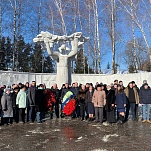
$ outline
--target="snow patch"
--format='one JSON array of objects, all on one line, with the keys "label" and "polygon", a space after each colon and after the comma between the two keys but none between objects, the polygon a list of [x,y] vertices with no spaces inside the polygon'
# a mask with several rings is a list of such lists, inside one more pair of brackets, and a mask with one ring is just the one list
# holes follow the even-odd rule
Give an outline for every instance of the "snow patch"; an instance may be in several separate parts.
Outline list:
[{"label": "snow patch", "polygon": [[51,130],[54,132],[60,132],[60,129],[53,129],[55,130]]},{"label": "snow patch", "polygon": [[91,126],[97,127],[100,125],[93,125]]},{"label": "snow patch", "polygon": [[4,148],[9,149],[10,147],[10,145],[8,145]]},{"label": "snow patch", "polygon": [[44,132],[37,130],[31,130],[33,131],[28,131],[29,133],[36,134],[45,134],[53,132],[51,131],[44,131]]},{"label": "snow patch", "polygon": [[104,127],[105,126],[109,126],[109,123],[105,122],[103,122]]},{"label": "snow patch", "polygon": [[82,136],[78,138],[78,140],[82,139]]},{"label": "snow patch", "polygon": [[28,137],[31,135],[24,135]]},{"label": "snow patch", "polygon": [[82,136],[78,138],[76,138],[78,139],[74,141],[77,142],[81,141],[83,137]]},{"label": "snow patch", "polygon": [[112,134],[114,135],[108,134],[110,135],[105,135],[102,139],[102,141],[107,142],[109,141],[109,137],[118,137],[118,135],[116,134]]},{"label": "snow patch", "polygon": [[93,149],[95,150],[91,150],[94,151],[108,151],[105,149]]}]

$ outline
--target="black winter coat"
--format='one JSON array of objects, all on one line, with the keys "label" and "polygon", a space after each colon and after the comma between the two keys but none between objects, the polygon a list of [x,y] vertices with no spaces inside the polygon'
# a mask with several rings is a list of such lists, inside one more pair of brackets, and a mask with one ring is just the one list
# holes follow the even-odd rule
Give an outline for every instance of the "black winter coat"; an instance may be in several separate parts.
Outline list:
[{"label": "black winter coat", "polygon": [[30,106],[35,105],[35,97],[36,91],[36,87],[30,86],[32,87],[28,88],[28,94],[29,104]]},{"label": "black winter coat", "polygon": [[106,110],[109,111],[111,110],[112,106],[112,104],[115,104],[115,99],[116,99],[115,95],[115,91],[111,89],[112,90],[106,90]]},{"label": "black winter coat", "polygon": [[141,89],[139,93],[140,104],[151,104],[151,89],[149,88],[147,89]]},{"label": "black winter coat", "polygon": [[59,89],[52,89],[54,88],[51,89],[54,94],[55,94],[56,102],[57,103],[59,103],[60,102],[61,92]]},{"label": "black winter coat", "polygon": [[35,104],[37,108],[37,111],[41,112],[42,111],[46,111],[46,95],[45,97],[44,90],[43,89],[39,89],[37,90],[36,91],[35,100]]},{"label": "black winter coat", "polygon": [[76,87],[72,87],[71,90],[73,93],[76,99],[78,99],[79,89],[79,87],[74,88]]},{"label": "black winter coat", "polygon": [[10,95],[12,95],[12,100],[13,108],[17,107],[16,106],[16,102],[17,94],[18,93],[14,92]]}]

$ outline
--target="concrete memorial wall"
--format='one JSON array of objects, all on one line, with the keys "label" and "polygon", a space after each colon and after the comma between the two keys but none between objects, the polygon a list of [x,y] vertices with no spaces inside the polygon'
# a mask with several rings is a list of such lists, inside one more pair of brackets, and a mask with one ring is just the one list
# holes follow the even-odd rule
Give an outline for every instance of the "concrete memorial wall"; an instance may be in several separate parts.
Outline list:
[{"label": "concrete memorial wall", "polygon": [[[87,83],[91,83],[95,84],[97,82],[102,82],[106,84],[108,84],[113,83],[113,82],[115,79],[122,80],[124,84],[124,86],[128,86],[126,85],[131,81],[135,81],[139,87],[142,85],[143,80],[147,80],[149,85],[151,86],[151,72],[148,72],[144,73],[126,74],[119,74],[111,75],[99,74],[101,75],[95,74],[72,74],[72,81],[70,82],[76,82],[84,84]],[[49,88],[54,84],[52,83],[57,83],[59,88],[61,87],[62,83],[58,83],[56,80],[56,74],[46,73],[27,73],[11,71],[0,71],[0,86],[5,84],[6,85],[11,85],[14,83],[20,83],[18,82],[25,83],[27,82],[32,83],[30,82],[34,80],[38,83],[36,84],[45,83],[48,88]],[[61,76],[60,74],[60,78],[62,78]]]}]

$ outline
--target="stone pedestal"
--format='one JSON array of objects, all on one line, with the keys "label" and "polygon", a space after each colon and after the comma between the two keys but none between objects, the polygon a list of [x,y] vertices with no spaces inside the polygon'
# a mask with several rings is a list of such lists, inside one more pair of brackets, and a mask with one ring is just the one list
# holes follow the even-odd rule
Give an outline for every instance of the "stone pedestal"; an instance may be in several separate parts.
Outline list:
[{"label": "stone pedestal", "polygon": [[69,64],[71,63],[70,60],[69,61],[67,54],[66,56],[64,55],[59,57],[59,62],[57,62],[57,75],[56,79],[58,86],[60,86],[64,83],[69,83],[70,85],[71,81],[71,69],[70,71],[71,66]]}]

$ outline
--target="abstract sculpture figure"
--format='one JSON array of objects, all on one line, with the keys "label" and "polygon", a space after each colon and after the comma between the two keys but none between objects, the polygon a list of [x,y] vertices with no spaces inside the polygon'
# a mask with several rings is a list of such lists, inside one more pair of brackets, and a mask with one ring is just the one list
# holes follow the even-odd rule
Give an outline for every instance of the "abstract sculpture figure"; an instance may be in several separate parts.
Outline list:
[{"label": "abstract sculpture figure", "polygon": [[48,32],[44,32],[42,31],[37,37],[33,39],[33,41],[42,45],[42,49],[47,49],[48,55],[53,59],[57,61],[57,79],[56,79],[58,86],[60,86],[64,83],[71,83],[71,61],[75,61],[77,56],[77,53],[79,48],[83,48],[83,44],[89,39],[88,37],[84,37],[81,32],[77,32],[69,36],[62,36],[54,35]]}]

